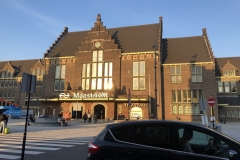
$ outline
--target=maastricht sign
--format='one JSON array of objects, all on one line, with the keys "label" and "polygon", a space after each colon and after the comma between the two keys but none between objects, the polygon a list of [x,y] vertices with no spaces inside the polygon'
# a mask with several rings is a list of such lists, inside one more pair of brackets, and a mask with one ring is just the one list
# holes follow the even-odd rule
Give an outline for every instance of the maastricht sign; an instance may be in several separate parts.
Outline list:
[{"label": "maastricht sign", "polygon": [[59,98],[108,98],[108,93],[101,92],[103,93],[93,93],[87,94],[77,93],[73,93],[72,97],[69,97],[71,96],[67,93],[61,93],[59,94]]}]

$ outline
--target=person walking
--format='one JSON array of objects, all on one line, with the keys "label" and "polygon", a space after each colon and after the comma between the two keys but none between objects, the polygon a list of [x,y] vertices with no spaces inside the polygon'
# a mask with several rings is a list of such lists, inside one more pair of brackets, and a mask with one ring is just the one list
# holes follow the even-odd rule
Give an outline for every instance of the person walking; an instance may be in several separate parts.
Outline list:
[{"label": "person walking", "polygon": [[58,117],[58,122],[62,123],[61,124],[61,128],[63,126],[64,122],[63,118],[62,117],[62,112],[63,111],[59,112]]},{"label": "person walking", "polygon": [[0,117],[0,128],[1,132],[0,132],[3,136],[4,133],[6,121],[7,118],[5,114],[1,114]]},{"label": "person walking", "polygon": [[97,122],[97,114],[94,114],[94,120],[96,124]]},{"label": "person walking", "polygon": [[83,116],[84,122],[85,124],[88,118],[88,116],[86,112],[85,112]]},{"label": "person walking", "polygon": [[88,114],[88,122],[91,123],[91,121],[92,117],[90,111]]}]

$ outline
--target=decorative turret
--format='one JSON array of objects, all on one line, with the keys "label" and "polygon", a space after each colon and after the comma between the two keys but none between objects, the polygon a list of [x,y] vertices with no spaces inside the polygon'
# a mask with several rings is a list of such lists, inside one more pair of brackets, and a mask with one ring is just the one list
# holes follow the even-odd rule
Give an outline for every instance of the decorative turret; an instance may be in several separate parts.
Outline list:
[{"label": "decorative turret", "polygon": [[94,23],[94,27],[91,28],[91,31],[105,31],[106,29],[105,25],[104,27],[103,24],[101,21],[101,16],[99,13],[97,16],[96,22]]},{"label": "decorative turret", "polygon": [[45,57],[51,53],[51,52],[61,40],[66,34],[67,32],[68,34],[68,27],[64,27],[64,30],[54,42],[55,43],[51,43],[53,44],[48,48],[50,49],[46,50],[46,53],[44,53],[44,58],[47,58]]},{"label": "decorative turret", "polygon": [[213,62],[216,62],[214,61],[214,57],[213,53],[212,48],[207,35],[206,28],[204,28],[202,29],[203,33],[203,37],[205,38],[207,45],[208,48],[210,53],[210,57]]}]

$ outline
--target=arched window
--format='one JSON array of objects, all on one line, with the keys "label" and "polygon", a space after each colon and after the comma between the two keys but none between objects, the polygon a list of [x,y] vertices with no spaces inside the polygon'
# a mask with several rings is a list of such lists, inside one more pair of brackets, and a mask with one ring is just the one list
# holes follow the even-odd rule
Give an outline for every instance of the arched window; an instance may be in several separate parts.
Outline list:
[{"label": "arched window", "polygon": [[174,105],[172,107],[172,114],[177,114],[177,107],[178,106]]},{"label": "arched window", "polygon": [[179,114],[183,114],[183,107],[181,106],[178,107],[178,112]]},{"label": "arched window", "polygon": [[188,114],[188,106],[184,106],[184,114]]},{"label": "arched window", "polygon": [[188,113],[191,114],[192,114],[192,106],[190,104],[188,107]]}]

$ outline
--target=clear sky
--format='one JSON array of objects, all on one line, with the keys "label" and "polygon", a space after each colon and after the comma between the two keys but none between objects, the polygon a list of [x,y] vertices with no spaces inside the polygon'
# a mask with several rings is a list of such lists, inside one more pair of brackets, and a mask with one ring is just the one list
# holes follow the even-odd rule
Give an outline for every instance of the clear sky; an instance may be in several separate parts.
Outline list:
[{"label": "clear sky", "polygon": [[64,27],[68,27],[69,32],[90,30],[96,20],[97,14],[100,12],[103,25],[109,28],[114,28],[128,26],[158,23],[161,15],[163,18],[163,38],[170,38],[194,36],[202,35],[202,28],[207,28],[207,32],[215,57],[240,57],[240,0],[68,0],[0,0],[0,61],[31,59],[41,59],[46,51],[63,31]]}]

